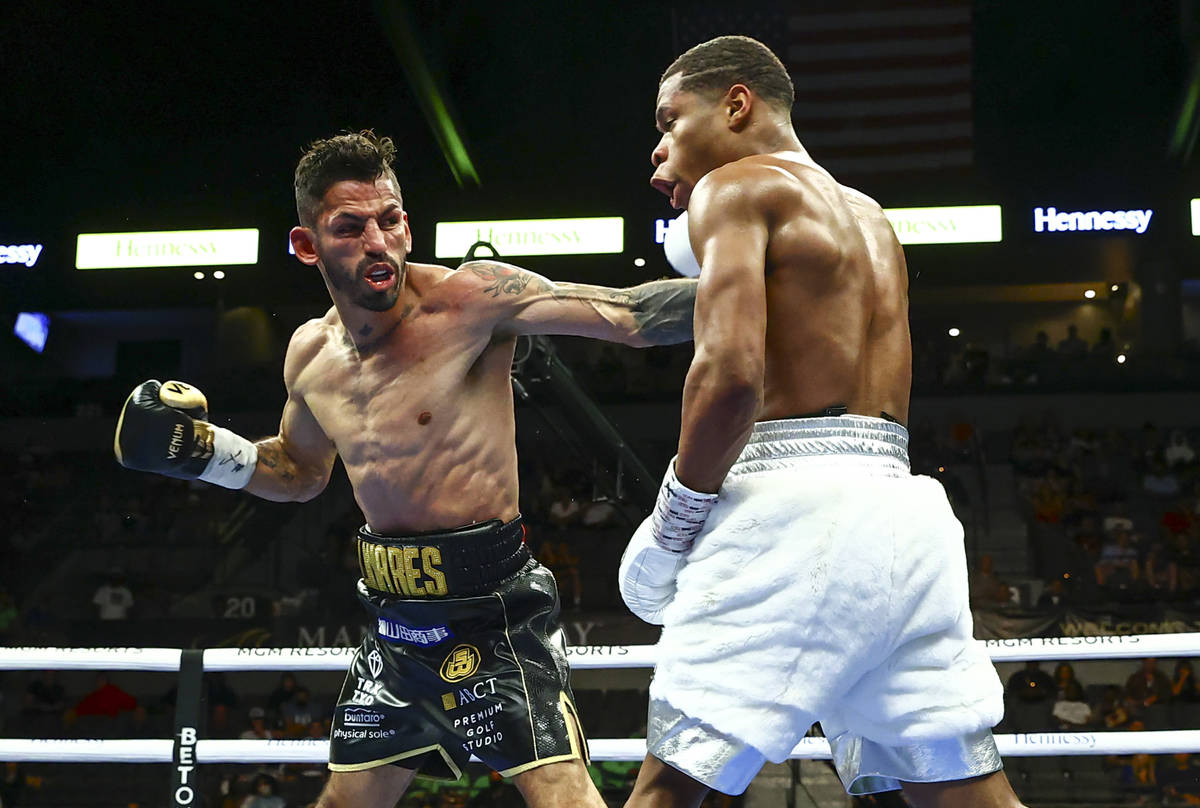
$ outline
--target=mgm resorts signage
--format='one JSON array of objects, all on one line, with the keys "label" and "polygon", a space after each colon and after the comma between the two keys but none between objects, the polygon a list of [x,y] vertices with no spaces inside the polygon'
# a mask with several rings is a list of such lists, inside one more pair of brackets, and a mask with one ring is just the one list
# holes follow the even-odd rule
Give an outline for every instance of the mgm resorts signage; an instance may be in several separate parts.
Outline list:
[{"label": "mgm resorts signage", "polygon": [[81,234],[77,237],[76,269],[101,269],[252,265],[258,261],[258,230],[253,228],[237,229]]},{"label": "mgm resorts signage", "polygon": [[437,222],[435,233],[435,255],[439,258],[463,258],[475,242],[486,241],[493,245],[501,256],[524,256],[621,253],[624,248],[624,222],[622,217],[580,218],[452,222]]}]

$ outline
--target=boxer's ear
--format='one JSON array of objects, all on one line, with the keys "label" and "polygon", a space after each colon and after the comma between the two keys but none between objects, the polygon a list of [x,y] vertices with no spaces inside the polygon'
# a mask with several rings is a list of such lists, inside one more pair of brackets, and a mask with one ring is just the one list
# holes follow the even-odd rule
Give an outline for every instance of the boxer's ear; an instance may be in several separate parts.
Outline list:
[{"label": "boxer's ear", "polygon": [[728,127],[735,132],[741,132],[750,122],[750,113],[753,105],[756,100],[749,88],[743,84],[734,84],[727,92],[724,101],[724,109],[726,113]]},{"label": "boxer's ear", "polygon": [[308,227],[296,226],[289,232],[289,238],[296,257],[303,263],[310,266],[314,266],[318,263],[319,257],[315,248],[315,241],[314,234]]}]

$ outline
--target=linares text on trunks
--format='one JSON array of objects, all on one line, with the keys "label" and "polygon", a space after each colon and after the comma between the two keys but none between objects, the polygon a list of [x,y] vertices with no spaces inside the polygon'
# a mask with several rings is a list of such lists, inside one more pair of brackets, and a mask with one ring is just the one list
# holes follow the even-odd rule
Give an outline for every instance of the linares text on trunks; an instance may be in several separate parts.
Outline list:
[{"label": "linares text on trunks", "polygon": [[1121,210],[1060,212],[1054,207],[1035,207],[1034,212],[1034,232],[1088,231],[1099,230],[1132,230],[1138,234],[1143,234],[1147,229],[1154,211],[1150,209],[1140,210]]}]

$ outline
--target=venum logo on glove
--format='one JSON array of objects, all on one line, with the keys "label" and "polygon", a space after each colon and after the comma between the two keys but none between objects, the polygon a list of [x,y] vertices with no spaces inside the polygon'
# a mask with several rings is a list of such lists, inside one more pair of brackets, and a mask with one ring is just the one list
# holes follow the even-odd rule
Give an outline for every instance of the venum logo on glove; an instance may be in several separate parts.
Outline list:
[{"label": "venum logo on glove", "polygon": [[182,424],[177,423],[172,425],[172,434],[168,445],[167,460],[174,460],[178,458],[183,445],[183,440],[184,428]]}]

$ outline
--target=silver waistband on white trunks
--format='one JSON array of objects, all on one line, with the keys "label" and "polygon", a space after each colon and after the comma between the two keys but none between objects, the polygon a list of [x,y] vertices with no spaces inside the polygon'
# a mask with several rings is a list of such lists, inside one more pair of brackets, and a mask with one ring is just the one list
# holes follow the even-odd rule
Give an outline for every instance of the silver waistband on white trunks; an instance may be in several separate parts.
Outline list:
[{"label": "silver waistband on white trunks", "polygon": [[829,417],[800,418],[757,422],[745,447],[730,471],[731,476],[818,463],[831,466],[844,465],[873,470],[888,475],[906,475],[910,473],[908,453],[909,432],[903,425],[881,418],[853,415]]}]

